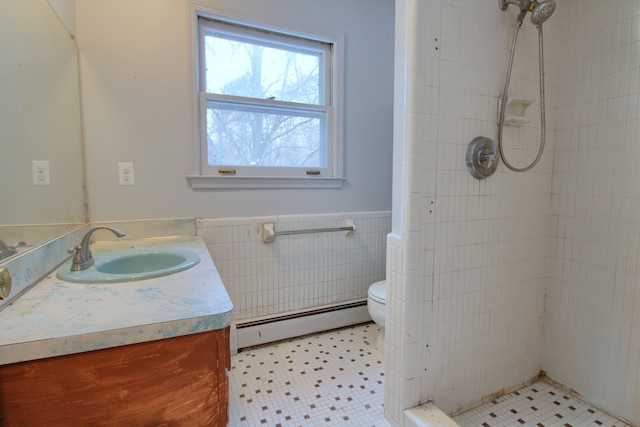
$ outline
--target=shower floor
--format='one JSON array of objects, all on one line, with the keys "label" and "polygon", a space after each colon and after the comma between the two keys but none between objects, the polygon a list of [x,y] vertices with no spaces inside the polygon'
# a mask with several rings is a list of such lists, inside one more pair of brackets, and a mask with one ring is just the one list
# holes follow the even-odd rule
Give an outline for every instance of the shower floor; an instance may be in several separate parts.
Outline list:
[{"label": "shower floor", "polygon": [[[246,349],[231,358],[229,418],[229,426],[321,426],[388,427],[383,418],[384,382],[383,355],[375,350],[375,345],[379,328],[373,323],[360,325]],[[461,427],[509,427],[516,426],[551,427],[630,427],[624,423],[545,382],[541,381],[496,399],[454,418]]]},{"label": "shower floor", "polygon": [[491,427],[520,426],[551,427],[585,427],[589,426],[614,427],[627,427],[630,426],[585,403],[579,399],[543,381],[538,382],[496,399],[453,418],[462,427]]}]

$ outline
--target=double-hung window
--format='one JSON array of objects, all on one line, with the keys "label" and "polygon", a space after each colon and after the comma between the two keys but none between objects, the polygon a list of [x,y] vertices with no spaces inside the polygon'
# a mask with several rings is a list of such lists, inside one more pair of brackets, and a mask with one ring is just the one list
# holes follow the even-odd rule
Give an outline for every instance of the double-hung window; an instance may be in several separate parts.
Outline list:
[{"label": "double-hung window", "polygon": [[199,143],[200,175],[191,180],[194,187],[338,187],[342,185],[341,145],[339,111],[336,104],[337,94],[334,43],[324,40],[317,40],[200,16],[198,22]]}]

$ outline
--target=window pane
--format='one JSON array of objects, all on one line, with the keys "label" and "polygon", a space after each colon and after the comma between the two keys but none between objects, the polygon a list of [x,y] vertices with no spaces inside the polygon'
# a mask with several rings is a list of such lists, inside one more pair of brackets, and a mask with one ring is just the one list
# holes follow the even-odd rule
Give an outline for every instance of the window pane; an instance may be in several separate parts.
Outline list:
[{"label": "window pane", "polygon": [[209,93],[266,99],[271,98],[282,101],[310,104],[323,103],[320,79],[321,55],[319,51],[255,40],[239,36],[221,33],[208,29],[205,33],[205,91]]},{"label": "window pane", "polygon": [[209,165],[263,166],[276,167],[326,167],[325,149],[322,145],[325,122],[324,113],[320,112],[301,113],[288,111],[281,114],[258,107],[241,107],[209,102],[207,109],[207,148]]}]

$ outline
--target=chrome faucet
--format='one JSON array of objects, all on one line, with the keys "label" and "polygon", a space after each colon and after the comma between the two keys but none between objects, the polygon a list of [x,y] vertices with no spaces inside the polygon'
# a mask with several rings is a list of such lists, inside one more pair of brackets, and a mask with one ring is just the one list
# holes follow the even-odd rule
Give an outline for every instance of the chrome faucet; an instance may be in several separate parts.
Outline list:
[{"label": "chrome faucet", "polygon": [[9,250],[9,246],[1,239],[0,240],[0,251],[7,251]]},{"label": "chrome faucet", "polygon": [[4,259],[16,254],[17,252],[15,247],[8,246],[1,238],[0,240],[0,259]]},{"label": "chrome faucet", "polygon": [[71,269],[71,271],[81,271],[90,267],[95,263],[90,248],[90,240],[91,236],[96,230],[105,229],[111,231],[119,238],[126,236],[124,232],[115,228],[107,226],[99,226],[91,229],[85,234],[80,244],[68,250],[68,253],[73,254]]},{"label": "chrome faucet", "polygon": [[20,241],[16,243],[12,246],[7,245],[1,238],[0,240],[0,260],[7,258],[14,255],[18,253],[17,248],[26,246],[26,243],[24,241]]}]

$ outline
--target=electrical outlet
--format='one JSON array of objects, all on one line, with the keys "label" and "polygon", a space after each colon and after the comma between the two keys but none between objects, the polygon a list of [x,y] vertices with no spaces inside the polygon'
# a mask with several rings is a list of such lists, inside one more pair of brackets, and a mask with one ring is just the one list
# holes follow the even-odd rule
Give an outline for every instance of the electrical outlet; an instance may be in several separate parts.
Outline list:
[{"label": "electrical outlet", "polygon": [[32,163],[32,177],[33,185],[38,186],[50,186],[50,170],[48,161],[44,161],[34,160]]},{"label": "electrical outlet", "polygon": [[119,180],[119,185],[134,185],[135,181],[134,180],[134,170],[132,162],[118,162]]}]

